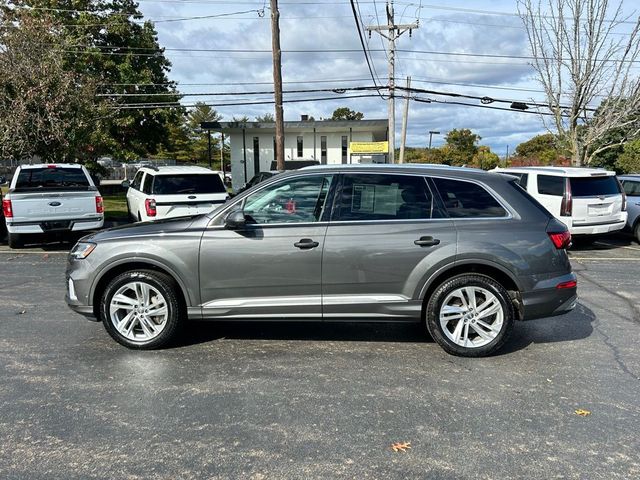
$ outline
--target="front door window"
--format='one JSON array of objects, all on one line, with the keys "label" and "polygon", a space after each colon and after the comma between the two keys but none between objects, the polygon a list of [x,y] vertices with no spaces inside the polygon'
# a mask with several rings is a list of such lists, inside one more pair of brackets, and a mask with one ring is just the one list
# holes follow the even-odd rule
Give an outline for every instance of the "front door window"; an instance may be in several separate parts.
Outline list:
[{"label": "front door window", "polygon": [[321,221],[332,177],[331,175],[311,175],[282,181],[268,186],[249,196],[245,201],[243,211],[249,223],[260,224],[285,223],[304,223]]}]

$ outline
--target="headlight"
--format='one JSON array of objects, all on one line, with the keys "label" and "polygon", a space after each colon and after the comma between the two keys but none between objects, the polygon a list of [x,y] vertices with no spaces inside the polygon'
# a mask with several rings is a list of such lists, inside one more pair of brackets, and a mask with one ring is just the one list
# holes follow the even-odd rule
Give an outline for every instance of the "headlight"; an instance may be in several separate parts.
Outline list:
[{"label": "headlight", "polygon": [[84,259],[90,255],[92,251],[98,246],[94,243],[88,242],[78,242],[74,247],[70,253],[70,256],[75,259]]}]

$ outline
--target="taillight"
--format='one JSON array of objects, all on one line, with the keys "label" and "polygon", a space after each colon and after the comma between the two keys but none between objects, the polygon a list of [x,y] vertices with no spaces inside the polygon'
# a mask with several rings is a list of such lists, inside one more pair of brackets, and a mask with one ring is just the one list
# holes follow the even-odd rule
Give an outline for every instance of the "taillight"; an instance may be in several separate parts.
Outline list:
[{"label": "taillight", "polygon": [[572,196],[570,180],[569,178],[565,178],[565,186],[564,193],[562,199],[560,211],[561,216],[572,216]]},{"label": "taillight", "polygon": [[623,211],[623,212],[627,210],[627,197],[623,187],[619,179],[616,178],[616,179],[618,183],[619,190],[622,196],[622,206],[621,211]]},{"label": "taillight", "polygon": [[558,249],[564,249],[568,248],[571,244],[571,235],[569,231],[565,231],[561,232],[554,233],[548,232],[548,234],[555,247]]},{"label": "taillight", "polygon": [[10,199],[3,199],[2,203],[3,213],[6,219],[7,218],[13,218],[12,204]]},{"label": "taillight", "polygon": [[150,217],[155,217],[157,213],[156,207],[156,203],[155,199],[146,199],[145,202],[146,215]]},{"label": "taillight", "polygon": [[96,213],[102,214],[103,212],[104,214],[104,206],[103,199],[101,196],[97,196],[95,197]]},{"label": "taillight", "polygon": [[563,289],[576,288],[577,286],[577,282],[576,280],[572,280],[570,281],[562,282],[557,285],[556,286],[557,289]]}]

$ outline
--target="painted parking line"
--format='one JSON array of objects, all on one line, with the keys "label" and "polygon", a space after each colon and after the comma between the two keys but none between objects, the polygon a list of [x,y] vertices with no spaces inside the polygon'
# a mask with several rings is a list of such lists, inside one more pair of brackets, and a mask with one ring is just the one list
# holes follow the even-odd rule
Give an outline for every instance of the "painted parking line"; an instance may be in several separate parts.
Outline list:
[{"label": "painted parking line", "polygon": [[627,246],[612,244],[599,241],[593,243],[601,245],[603,246],[621,248],[632,250],[640,251],[640,248],[638,247]]},{"label": "painted parking line", "polygon": [[640,261],[640,257],[570,257],[570,260],[583,261]]}]

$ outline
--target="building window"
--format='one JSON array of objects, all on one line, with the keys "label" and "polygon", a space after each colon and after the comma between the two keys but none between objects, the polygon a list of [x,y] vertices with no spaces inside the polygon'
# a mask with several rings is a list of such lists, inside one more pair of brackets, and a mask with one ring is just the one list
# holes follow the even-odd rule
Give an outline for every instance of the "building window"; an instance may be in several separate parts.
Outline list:
[{"label": "building window", "polygon": [[327,136],[321,136],[321,164],[327,164]]},{"label": "building window", "polygon": [[342,136],[342,164],[347,164],[348,152],[348,136],[344,135],[346,136]]},{"label": "building window", "polygon": [[303,136],[297,136],[297,157],[299,158],[303,157]]},{"label": "building window", "polygon": [[254,175],[260,172],[260,154],[259,137],[255,136],[254,138],[253,136],[253,148],[254,170]]}]

